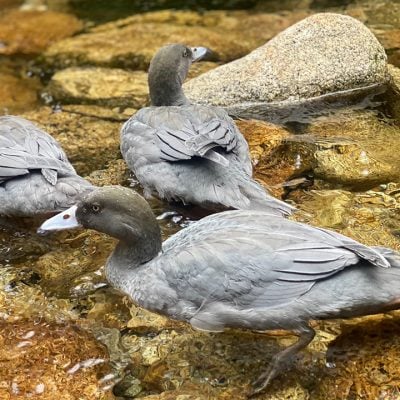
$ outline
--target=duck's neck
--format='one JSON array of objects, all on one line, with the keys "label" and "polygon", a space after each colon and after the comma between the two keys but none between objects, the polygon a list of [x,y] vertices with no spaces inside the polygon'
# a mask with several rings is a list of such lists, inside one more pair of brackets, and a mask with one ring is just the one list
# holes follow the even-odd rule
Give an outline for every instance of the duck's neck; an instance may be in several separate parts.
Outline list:
[{"label": "duck's neck", "polygon": [[179,76],[179,75],[174,72],[167,72],[169,71],[158,68],[156,69],[150,69],[148,79],[151,103],[154,106],[182,106],[180,105],[191,104],[183,92],[182,87],[183,82]]},{"label": "duck's neck", "polygon": [[108,280],[115,286],[123,290],[134,270],[138,267],[147,263],[157,256],[161,249],[162,245],[160,228],[155,220],[152,224],[149,220],[146,225],[137,230],[126,225],[127,227],[124,237],[120,239],[114,251],[107,262],[106,273]]}]

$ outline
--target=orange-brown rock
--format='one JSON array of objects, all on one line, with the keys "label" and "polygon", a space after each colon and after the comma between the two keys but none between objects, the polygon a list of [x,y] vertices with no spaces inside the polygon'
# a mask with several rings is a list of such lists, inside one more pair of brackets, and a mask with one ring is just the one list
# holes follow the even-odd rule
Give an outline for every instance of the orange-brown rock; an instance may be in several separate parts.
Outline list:
[{"label": "orange-brown rock", "polygon": [[3,14],[0,18],[0,54],[35,54],[39,53],[45,49],[51,44],[59,40],[70,36],[84,28],[82,22],[72,15],[49,11],[25,11],[13,10]]}]

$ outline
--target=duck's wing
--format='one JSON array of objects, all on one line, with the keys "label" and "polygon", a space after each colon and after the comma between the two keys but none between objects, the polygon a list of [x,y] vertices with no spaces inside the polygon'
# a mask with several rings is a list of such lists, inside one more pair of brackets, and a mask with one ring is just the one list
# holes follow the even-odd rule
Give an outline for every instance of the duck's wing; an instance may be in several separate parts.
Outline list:
[{"label": "duck's wing", "polygon": [[15,177],[28,174],[32,170],[40,170],[47,181],[54,185],[57,181],[57,177],[58,173],[65,174],[75,174],[75,170],[69,162],[64,152],[55,139],[40,129],[34,124],[22,118],[13,116],[4,116],[0,118],[0,183]]},{"label": "duck's wing", "polygon": [[[151,155],[153,163],[156,157],[161,161],[167,161],[172,162],[188,160],[194,157],[200,157],[209,159],[217,163],[227,166],[229,161],[225,153],[232,153],[236,154],[247,170],[251,171],[251,165],[246,142],[231,118],[222,109],[195,105],[190,105],[179,107],[150,107],[141,110],[122,127],[122,136],[123,140],[130,135],[134,135],[136,139],[132,138],[130,145],[141,147],[141,154]],[[147,139],[141,141],[137,136]]]},{"label": "duck's wing", "polygon": [[226,323],[223,312],[218,313],[211,311],[217,309],[230,309],[249,310],[279,307],[299,299],[310,290],[317,281],[328,278],[346,268],[359,264],[362,258],[377,266],[387,266],[387,261],[375,250],[354,241],[346,237],[263,213],[234,211],[210,217],[181,231],[165,242],[163,255],[154,261],[162,263],[163,272],[171,288],[176,288],[176,299],[189,299],[187,306],[197,310],[190,322],[199,329],[211,330],[221,330]]}]

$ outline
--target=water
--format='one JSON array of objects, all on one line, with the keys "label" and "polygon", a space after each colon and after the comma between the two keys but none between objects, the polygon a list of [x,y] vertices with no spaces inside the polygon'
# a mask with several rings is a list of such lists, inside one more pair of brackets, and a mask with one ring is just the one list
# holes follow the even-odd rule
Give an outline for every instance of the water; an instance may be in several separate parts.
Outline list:
[{"label": "water", "polygon": [[[150,313],[132,305],[127,298],[109,287],[103,275],[104,262],[115,244],[114,240],[95,232],[73,231],[40,238],[35,231],[41,220],[2,218],[0,233],[0,398],[64,398],[111,399],[110,387],[115,385],[114,393],[125,399],[172,391],[172,395],[194,398],[242,399],[244,387],[258,375],[277,351],[296,339],[283,331],[266,334],[231,330],[224,334],[207,335],[193,331],[186,325]],[[341,104],[325,104],[306,109],[294,108],[274,119],[288,135],[266,159],[262,158],[267,146],[264,142],[250,147],[262,153],[255,175],[299,207],[298,220],[336,230],[370,245],[385,245],[400,250],[399,192],[400,144],[397,95],[384,90]],[[293,370],[274,382],[265,398],[316,399],[398,399],[398,315],[393,313],[349,321],[327,321],[316,324],[317,336],[307,350],[299,355]],[[0,113],[34,112],[44,104],[55,105],[44,89],[53,71],[47,70],[35,56],[0,56],[0,81],[14,86],[0,98]],[[159,2],[123,2],[105,3],[78,1],[48,1],[49,9],[73,12],[87,24],[92,25],[118,18],[133,12],[162,7]],[[139,190],[139,186],[123,170],[123,163],[113,163],[119,154],[110,152],[111,166],[89,154],[72,158],[80,172],[87,173],[100,169],[91,177],[102,184],[121,183]],[[209,212],[194,207],[168,204],[155,199],[150,201],[166,238]],[[81,140],[77,154],[90,145],[86,138],[65,136],[71,130],[70,126],[90,127],[90,135],[96,135],[98,126],[106,124],[118,134],[119,123],[109,117],[89,119],[86,110],[63,129],[63,116],[52,116],[52,126],[66,146],[71,146],[71,140]],[[350,2],[325,1],[287,2],[281,4],[282,9],[291,10],[290,4],[314,11],[334,7],[342,9]],[[175,7],[203,9],[218,8],[221,3],[194,2],[185,4],[170,2]],[[323,166],[326,159],[335,165],[343,163],[342,174],[347,179],[338,181],[335,170],[317,168],[316,163]],[[277,12],[277,5],[270,2],[246,2],[246,6]],[[244,2],[228,2],[226,8],[240,8]],[[394,29],[395,20],[391,17],[386,29]],[[382,175],[390,177],[387,184],[381,185]],[[374,5],[363,3],[366,11]],[[4,5],[13,9],[13,3],[9,1]]]}]

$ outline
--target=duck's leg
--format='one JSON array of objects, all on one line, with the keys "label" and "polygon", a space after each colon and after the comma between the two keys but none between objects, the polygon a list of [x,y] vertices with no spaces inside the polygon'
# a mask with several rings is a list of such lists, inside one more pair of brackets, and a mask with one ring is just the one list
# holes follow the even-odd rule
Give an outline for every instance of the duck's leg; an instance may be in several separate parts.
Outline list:
[{"label": "duck's leg", "polygon": [[315,331],[310,327],[306,325],[294,331],[295,334],[299,336],[299,340],[295,343],[284,350],[275,355],[272,359],[266,371],[261,374],[257,380],[252,383],[252,388],[248,396],[250,397],[255,395],[259,393],[265,389],[270,383],[281,371],[290,358],[306,347],[313,339],[315,335]]}]

